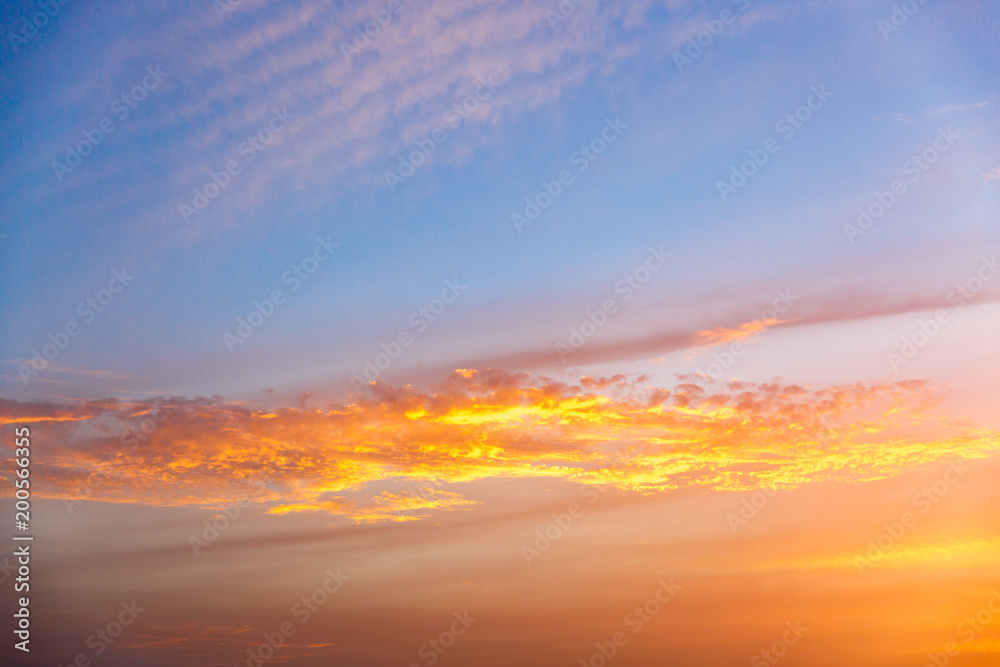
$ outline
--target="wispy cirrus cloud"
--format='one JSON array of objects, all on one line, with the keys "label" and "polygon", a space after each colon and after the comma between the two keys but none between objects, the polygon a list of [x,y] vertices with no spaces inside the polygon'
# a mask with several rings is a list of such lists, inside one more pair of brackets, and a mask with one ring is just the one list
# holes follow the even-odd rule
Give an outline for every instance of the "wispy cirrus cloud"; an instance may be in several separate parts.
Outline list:
[{"label": "wispy cirrus cloud", "polygon": [[702,348],[714,347],[723,344],[745,340],[756,336],[772,327],[791,321],[778,319],[768,319],[764,320],[757,320],[740,324],[735,327],[717,327],[713,329],[697,331],[694,335],[694,341],[697,347]]},{"label": "wispy cirrus cloud", "polygon": [[[504,82],[502,93],[492,96],[464,122],[479,129],[454,136],[434,157],[437,162],[460,164],[494,139],[498,127],[538,108],[553,105],[594,78],[619,74],[634,58],[667,57],[712,15],[690,0],[637,3],[626,8],[608,3],[584,3],[559,30],[552,30],[544,15],[559,3],[537,0],[484,3],[474,0],[435,0],[426,4],[403,3],[401,11],[357,53],[350,53],[356,35],[387,3],[371,2],[348,5],[317,0],[287,4],[272,1],[244,3],[220,21],[209,4],[181,10],[152,6],[118,20],[136,23],[136,36],[145,22],[157,24],[155,48],[170,76],[157,104],[149,104],[119,129],[140,140],[171,136],[154,159],[163,172],[155,179],[94,206],[106,216],[138,199],[163,199],[166,186],[173,194],[166,199],[183,198],[233,156],[241,142],[265,125],[273,107],[286,108],[297,117],[287,131],[229,187],[227,211],[243,211],[261,205],[278,188],[292,188],[300,193],[326,189],[331,182],[380,186],[395,155],[440,126],[443,113],[472,92],[480,76],[492,76]],[[126,39],[108,59],[115,81],[85,82],[61,92],[59,103],[68,107],[94,106],[97,119],[124,81],[149,63],[149,45],[143,38]],[[128,177],[118,164],[103,164],[77,173],[62,189],[80,196],[104,182]],[[748,13],[739,30],[787,18],[785,10],[761,7]],[[68,131],[37,154],[38,168],[48,170],[50,162],[79,131]],[[661,26],[663,9],[678,21]],[[175,210],[167,209],[158,217],[172,222]]]},{"label": "wispy cirrus cloud", "polygon": [[932,116],[979,109],[987,107],[993,104],[993,101],[985,101],[977,103],[959,104],[950,105],[929,111],[928,114]]}]

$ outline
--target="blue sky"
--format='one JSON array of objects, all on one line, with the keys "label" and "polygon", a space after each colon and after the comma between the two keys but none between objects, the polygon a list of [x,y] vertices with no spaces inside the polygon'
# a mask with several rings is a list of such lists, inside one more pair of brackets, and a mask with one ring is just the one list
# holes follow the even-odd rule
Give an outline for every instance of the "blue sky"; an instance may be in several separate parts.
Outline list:
[{"label": "blue sky", "polygon": [[[565,24],[549,28],[546,2],[404,6],[361,55],[345,56],[339,46],[380,7],[244,2],[220,18],[210,3],[111,8],[70,3],[18,53],[5,51],[3,230],[5,392],[20,397],[114,390],[250,395],[263,390],[346,392],[348,375],[407,325],[407,316],[440,292],[442,280],[458,277],[471,287],[388,376],[408,382],[418,363],[437,368],[551,346],[653,244],[666,244],[676,260],[599,339],[611,343],[657,327],[682,333],[745,321],[772,290],[794,284],[819,299],[876,298],[875,311],[929,295],[962,276],[985,242],[995,242],[998,180],[982,180],[996,165],[995,11],[984,3],[924,7],[884,39],[877,22],[891,17],[891,4],[844,2],[795,4],[670,2],[629,5],[584,2]],[[66,370],[25,385],[15,368],[123,265],[136,275],[136,281],[57,360]],[[869,233],[849,244],[842,227],[947,126],[961,128],[961,139]],[[327,234],[341,247],[236,354],[229,354],[222,337]],[[565,168],[578,148],[596,137],[609,117],[629,126],[533,225],[517,233],[509,218]],[[276,108],[296,116],[189,225],[177,209],[239,153],[240,142],[266,127]],[[772,136],[782,147],[730,201],[720,201],[716,183]],[[414,175],[390,191],[384,175],[437,127],[447,131],[447,141]],[[107,117],[116,129],[60,183],[51,164]],[[673,56],[727,8],[736,20],[680,73]],[[826,86],[834,95],[788,140],[774,124],[808,100],[812,86]],[[464,124],[451,129],[443,114],[473,92],[481,75],[501,82]],[[110,105],[145,77],[149,65],[168,74],[122,121]],[[5,7],[7,26],[29,12],[23,3]],[[815,305],[827,316],[844,317],[843,307]],[[73,371],[114,373],[112,383]],[[918,261],[927,271],[900,273]]]},{"label": "blue sky", "polygon": [[[342,566],[351,579],[275,658],[292,665],[430,665],[420,651],[465,609],[481,619],[439,664],[548,666],[581,664],[665,578],[676,577],[682,593],[622,651],[617,665],[756,665],[796,618],[813,628],[782,665],[905,667],[947,647],[960,620],[996,592],[1000,366],[1000,122],[1000,5],[989,0],[698,1],[694,0],[361,0],[203,0],[105,4],[54,0],[49,19],[31,1],[15,0],[0,8],[0,426],[30,429],[32,529],[37,536],[31,610],[38,650],[18,664],[68,664],[89,651],[86,638],[132,600],[147,610],[101,659],[104,665],[252,665],[247,655],[288,616],[290,605]],[[919,512],[919,523],[859,571],[858,560],[906,512]],[[969,667],[997,663],[996,625],[961,647]],[[560,536],[528,563],[524,551],[555,523]],[[767,490],[767,499],[738,531],[730,518]],[[926,518],[911,498],[945,486]],[[195,538],[225,518],[232,522],[202,545]],[[385,176],[421,161],[402,182]]]}]

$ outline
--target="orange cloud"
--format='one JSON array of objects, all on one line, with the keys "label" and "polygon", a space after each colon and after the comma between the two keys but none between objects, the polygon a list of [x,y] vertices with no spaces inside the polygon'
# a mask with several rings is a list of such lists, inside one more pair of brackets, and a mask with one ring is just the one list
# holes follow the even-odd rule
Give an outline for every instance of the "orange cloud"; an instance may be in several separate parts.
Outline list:
[{"label": "orange cloud", "polygon": [[[732,316],[733,325],[714,329],[705,329],[679,324],[669,324],[650,329],[639,329],[600,339],[592,339],[583,347],[575,351],[571,358],[575,367],[636,360],[652,360],[709,343],[720,344],[724,342],[754,335],[754,322],[737,324],[745,315],[747,307],[741,304],[739,320]],[[908,313],[918,314],[947,306],[943,295],[937,294],[902,297],[885,294],[873,294],[856,290],[846,290],[842,292],[816,296],[796,307],[796,317],[784,320],[764,320],[766,327],[807,327],[822,324],[855,322]],[[550,344],[456,361],[455,365],[466,367],[492,367],[537,369],[565,367],[565,363]],[[979,304],[993,303],[1000,299],[1000,292],[990,285],[976,298]],[[660,311],[661,321],[672,322],[677,311],[671,307]]]},{"label": "orange cloud", "polygon": [[694,342],[696,346],[701,348],[718,346],[727,343],[755,337],[773,326],[793,320],[767,319],[743,323],[734,328],[718,327],[714,329],[697,331],[694,335]]},{"label": "orange cloud", "polygon": [[[581,378],[579,385],[494,370],[461,370],[428,391],[376,384],[373,397],[322,409],[287,408],[266,412],[220,401],[174,399],[160,404],[105,401],[75,406],[0,402],[0,419],[15,424],[25,415],[38,423],[32,437],[48,443],[35,463],[44,496],[160,505],[217,506],[248,496],[275,513],[322,511],[357,522],[403,521],[470,504],[454,485],[490,478],[547,477],[649,493],[694,487],[733,490],[800,486],[819,481],[866,481],[890,477],[912,467],[947,458],[983,458],[1000,447],[996,434],[949,421],[933,413],[937,398],[924,382],[868,383],[814,390],[779,383],[715,382],[687,375],[671,390],[646,385],[648,377]],[[135,427],[140,416],[155,412],[164,416],[148,433]],[[123,448],[122,432],[139,433],[133,448]],[[265,488],[250,483],[268,479]]]}]

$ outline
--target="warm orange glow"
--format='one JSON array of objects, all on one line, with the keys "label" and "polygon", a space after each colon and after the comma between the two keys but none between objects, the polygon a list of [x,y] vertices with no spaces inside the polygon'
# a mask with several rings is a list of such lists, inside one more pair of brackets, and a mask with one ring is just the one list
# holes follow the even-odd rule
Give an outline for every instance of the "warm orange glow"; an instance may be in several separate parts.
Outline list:
[{"label": "warm orange glow", "polygon": [[[556,478],[650,494],[683,488],[711,488],[730,491],[797,487],[816,481],[862,482],[889,478],[911,468],[951,458],[982,459],[1000,448],[997,434],[965,428],[934,414],[935,397],[923,383],[863,384],[819,390],[776,384],[682,382],[670,392],[642,386],[641,378],[611,382],[586,378],[577,386],[494,371],[461,371],[428,394],[409,389],[376,391],[376,397],[323,411],[286,409],[261,414],[233,405],[191,404],[173,407],[169,417],[134,452],[66,446],[53,464],[60,472],[44,492],[53,497],[75,497],[90,485],[88,498],[117,502],[212,506],[249,494],[278,514],[320,510],[359,522],[407,520],[428,511],[469,506],[454,489],[431,497],[375,491],[374,484],[391,482],[404,488],[432,480],[454,484],[495,477]],[[97,485],[87,484],[88,477],[102,466],[109,450],[115,453],[114,473]],[[74,423],[117,413],[116,405],[103,405],[84,414],[56,417]],[[246,485],[248,479],[268,479],[270,492]],[[74,440],[73,426],[65,426],[68,443]],[[198,415],[196,432],[190,418]]]}]

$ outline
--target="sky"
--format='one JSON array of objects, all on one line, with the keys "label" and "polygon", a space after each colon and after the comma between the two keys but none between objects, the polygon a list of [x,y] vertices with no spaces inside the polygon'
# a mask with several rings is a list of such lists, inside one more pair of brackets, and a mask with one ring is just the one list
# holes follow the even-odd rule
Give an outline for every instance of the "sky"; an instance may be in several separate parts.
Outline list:
[{"label": "sky", "polygon": [[332,665],[721,666],[725,665],[1000,666],[1000,416],[1000,263],[1000,41],[1000,7],[986,0],[929,1],[593,0],[160,1],[125,5],[11,0],[0,9],[0,427],[10,463],[3,467],[3,539],[13,545],[19,437],[31,439],[31,652],[15,649],[8,630],[17,602],[13,548],[0,554],[7,661],[17,665]]}]

